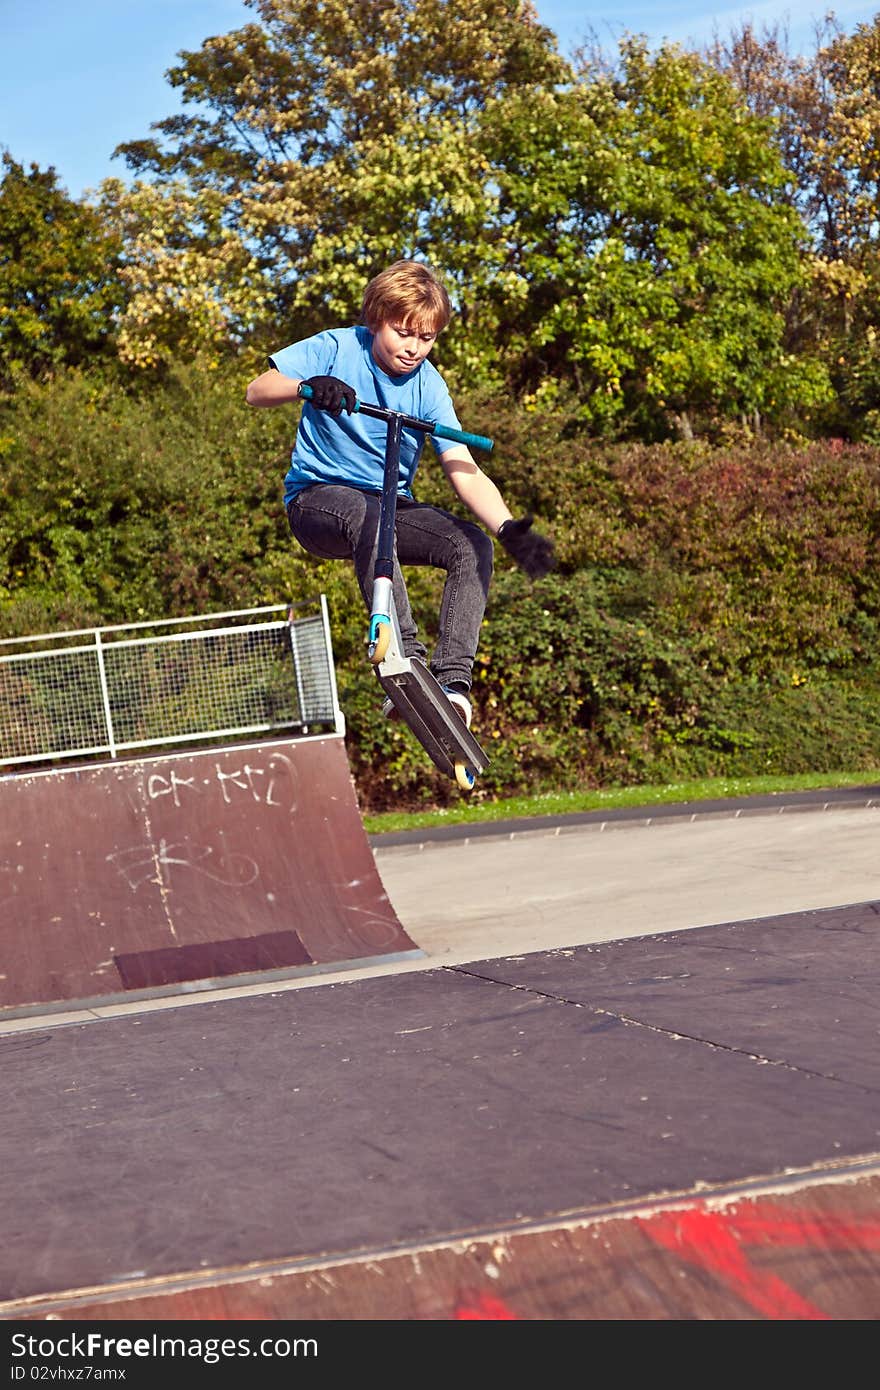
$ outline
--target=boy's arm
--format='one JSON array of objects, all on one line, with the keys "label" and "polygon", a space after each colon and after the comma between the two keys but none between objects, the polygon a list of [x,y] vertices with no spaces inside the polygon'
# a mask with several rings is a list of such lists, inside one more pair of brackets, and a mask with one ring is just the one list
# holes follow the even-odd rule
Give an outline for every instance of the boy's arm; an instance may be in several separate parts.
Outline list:
[{"label": "boy's arm", "polygon": [[484,526],[492,532],[521,569],[533,579],[541,578],[556,566],[552,541],[532,529],[533,518],[530,514],[514,521],[496,485],[478,466],[466,446],[458,445],[440,455],[440,461],[446,476],[457,495]]},{"label": "boy's arm", "polygon": [[494,536],[505,522],[513,518],[505,503],[497,486],[479,467],[467,447],[463,445],[457,445],[444,451],[440,456],[440,463],[449,482],[456,494],[475,516]]},{"label": "boy's arm", "polygon": [[352,387],[335,377],[327,375],[316,375],[304,379],[287,376],[276,368],[271,368],[252,381],[246,389],[246,402],[254,406],[274,406],[297,401],[300,386],[305,382],[311,389],[310,401],[316,408],[325,410],[334,417],[340,416],[343,407],[349,414],[355,409],[356,396]]},{"label": "boy's arm", "polygon": [[288,377],[275,368],[271,368],[250,382],[246,389],[246,401],[250,406],[265,407],[296,402],[301,379]]}]

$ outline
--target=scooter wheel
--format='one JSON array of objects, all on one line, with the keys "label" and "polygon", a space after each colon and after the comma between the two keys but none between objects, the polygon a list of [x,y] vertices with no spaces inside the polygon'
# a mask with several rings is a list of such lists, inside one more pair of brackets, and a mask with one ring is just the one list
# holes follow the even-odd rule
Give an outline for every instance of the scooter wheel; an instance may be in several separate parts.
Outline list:
[{"label": "scooter wheel", "polygon": [[369,659],[373,665],[378,665],[385,659],[390,643],[391,630],[390,624],[382,622],[377,627],[375,640],[369,646]]},{"label": "scooter wheel", "polygon": [[461,790],[466,791],[472,790],[476,780],[475,774],[469,766],[462,762],[455,763],[455,777],[457,784]]}]

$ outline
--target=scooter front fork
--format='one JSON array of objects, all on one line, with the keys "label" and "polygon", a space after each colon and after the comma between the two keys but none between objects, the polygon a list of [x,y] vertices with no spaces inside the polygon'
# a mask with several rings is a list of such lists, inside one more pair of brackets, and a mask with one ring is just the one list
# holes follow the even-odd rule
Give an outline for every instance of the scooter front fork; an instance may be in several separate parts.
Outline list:
[{"label": "scooter front fork", "polygon": [[374,666],[383,665],[383,674],[392,674],[408,666],[408,660],[403,656],[402,641],[393,596],[392,580],[384,577],[376,577],[373,584],[368,644],[369,659]]}]

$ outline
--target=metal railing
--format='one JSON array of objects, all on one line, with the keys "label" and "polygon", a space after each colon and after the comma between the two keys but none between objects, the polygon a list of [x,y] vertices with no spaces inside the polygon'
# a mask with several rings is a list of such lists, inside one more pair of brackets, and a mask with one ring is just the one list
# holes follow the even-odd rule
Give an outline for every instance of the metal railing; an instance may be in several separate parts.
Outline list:
[{"label": "metal railing", "polygon": [[155,746],[253,736],[283,729],[307,732],[314,726],[331,726],[337,733],[345,730],[338,702],[326,599],[321,595],[319,613],[299,617],[288,604],[195,617],[129,624],[0,640],[0,766],[77,757],[109,756]]}]

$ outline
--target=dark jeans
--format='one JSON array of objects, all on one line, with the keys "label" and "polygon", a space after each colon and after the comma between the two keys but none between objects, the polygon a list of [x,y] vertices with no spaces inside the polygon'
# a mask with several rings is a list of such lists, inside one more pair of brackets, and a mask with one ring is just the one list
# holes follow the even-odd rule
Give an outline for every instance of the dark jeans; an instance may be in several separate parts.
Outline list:
[{"label": "dark jeans", "polygon": [[[456,517],[442,509],[399,496],[397,504],[393,586],[394,601],[405,655],[424,657],[427,649],[419,640],[400,566],[432,566],[446,571],[440,615],[438,640],[430,666],[440,683],[462,682],[469,687],[492,573],[494,552],[491,538],[476,524]],[[290,531],[307,552],[321,559],[351,559],[368,611],[371,607],[381,497],[344,485],[316,484],[298,493],[287,506]]]}]

